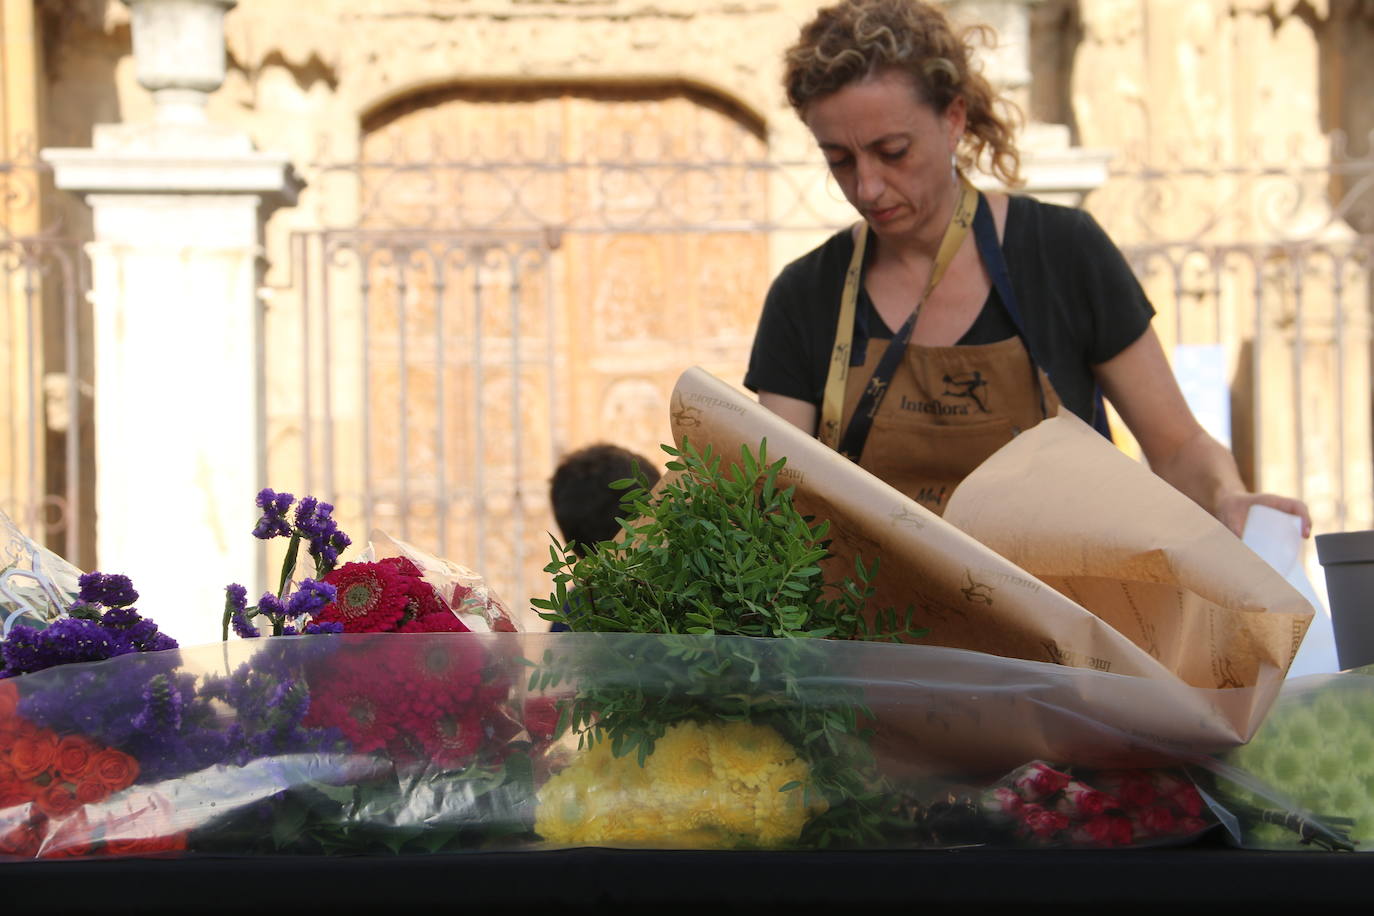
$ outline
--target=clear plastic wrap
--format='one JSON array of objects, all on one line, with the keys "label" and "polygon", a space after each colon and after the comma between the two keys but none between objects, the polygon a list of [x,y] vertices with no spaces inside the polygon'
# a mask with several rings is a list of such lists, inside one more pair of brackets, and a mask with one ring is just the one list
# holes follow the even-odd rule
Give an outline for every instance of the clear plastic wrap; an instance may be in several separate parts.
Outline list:
[{"label": "clear plastic wrap", "polygon": [[8,636],[13,626],[22,619],[30,627],[42,627],[71,605],[77,594],[80,570],[26,536],[5,513],[0,512],[0,636]]},{"label": "clear plastic wrap", "polygon": [[1288,680],[1259,732],[1247,745],[1228,751],[1209,763],[1205,788],[1227,815],[1224,819],[1233,842],[1245,848],[1283,850],[1344,849],[1358,851],[1374,850],[1374,666],[1339,673],[1309,675]]},{"label": "clear plastic wrap", "polygon": [[[1164,813],[1129,807],[1149,785],[1158,797],[1184,792],[1182,771],[1122,772],[1133,760],[1102,761],[1094,737],[1117,731],[1112,721],[1087,722],[1080,698],[1109,693],[1115,675],[935,647],[729,637],[506,633],[381,634],[282,636],[72,664],[0,681],[0,854],[10,858],[168,854],[398,854],[589,845],[664,848],[929,848],[970,845],[1109,846],[1182,842],[1215,822],[1206,811],[1190,807]],[[1014,805],[997,803],[1043,768],[1070,781]],[[1144,745],[1136,764],[1158,767],[1171,749]],[[1033,728],[1018,727],[1009,747],[999,734],[1033,710]],[[904,737],[899,752],[879,739],[896,725]],[[981,732],[984,751],[962,749],[969,735]]]}]

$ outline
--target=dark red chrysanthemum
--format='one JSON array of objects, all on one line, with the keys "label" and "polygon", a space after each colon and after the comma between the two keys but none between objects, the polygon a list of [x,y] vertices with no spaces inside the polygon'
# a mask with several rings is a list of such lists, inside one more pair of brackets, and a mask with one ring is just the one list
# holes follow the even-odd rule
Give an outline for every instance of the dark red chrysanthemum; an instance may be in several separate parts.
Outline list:
[{"label": "dark red chrysanthemum", "polygon": [[322,581],[335,587],[337,597],[314,616],[315,622],[336,622],[342,624],[345,632],[387,632],[395,630],[405,612],[411,588],[406,576],[397,570],[394,564],[381,562],[377,563],[348,563],[325,575]]}]

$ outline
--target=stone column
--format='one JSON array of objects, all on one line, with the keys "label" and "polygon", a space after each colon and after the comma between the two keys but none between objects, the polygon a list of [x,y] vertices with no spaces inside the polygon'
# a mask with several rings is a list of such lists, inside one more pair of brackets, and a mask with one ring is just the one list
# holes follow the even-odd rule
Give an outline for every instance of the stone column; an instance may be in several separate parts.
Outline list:
[{"label": "stone column", "polygon": [[[238,581],[254,589],[265,580],[261,550],[250,534],[256,513],[252,500],[264,474],[260,277],[262,222],[273,207],[293,201],[298,186],[286,156],[254,151],[248,136],[206,123],[203,101],[224,78],[222,13],[234,0],[132,0],[135,45],[141,83],[154,92],[158,110],[153,124],[97,125],[92,149],[45,149],[59,188],[81,194],[93,210],[92,269],[95,365],[96,552],[101,571],[129,574],[142,595],[138,606],[185,646],[218,639],[224,584]],[[211,15],[210,47],[187,52],[196,22],[177,21],[176,11]],[[218,75],[205,72],[218,54]]]},{"label": "stone column", "polygon": [[18,239],[38,234],[41,224],[39,197],[40,182],[34,159],[37,131],[37,34],[32,0],[3,0],[0,4],[0,160],[7,168],[0,176],[0,368],[0,467],[0,510],[10,515],[19,527],[36,540],[44,540],[43,494],[44,445],[41,382],[43,372],[42,279]]},{"label": "stone column", "polygon": [[[1017,191],[1050,202],[1070,206],[1080,206],[1086,194],[1105,183],[1112,151],[1073,146],[1069,126],[1029,120],[1017,140],[1021,158],[1021,172],[1026,184]],[[946,0],[950,15],[956,23],[981,23],[990,26],[996,32],[997,44],[992,50],[978,49],[985,75],[1003,95],[1029,116],[1031,78],[1031,11],[1044,0]],[[996,185],[992,179],[977,182],[988,189]]]}]

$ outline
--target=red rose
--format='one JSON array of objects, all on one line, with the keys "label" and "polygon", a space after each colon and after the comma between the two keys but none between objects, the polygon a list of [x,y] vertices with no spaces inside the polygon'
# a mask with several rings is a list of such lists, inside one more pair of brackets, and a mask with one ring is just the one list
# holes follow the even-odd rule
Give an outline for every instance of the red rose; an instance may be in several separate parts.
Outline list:
[{"label": "red rose", "polygon": [[2,679],[0,683],[0,720],[7,720],[16,716],[19,697],[17,685],[10,679]]},{"label": "red rose", "polygon": [[1156,788],[1148,773],[1139,771],[1133,771],[1126,774],[1119,795],[1125,805],[1129,808],[1137,810],[1143,809],[1153,804],[1158,796]]},{"label": "red rose", "polygon": [[48,837],[39,856],[43,858],[57,858],[80,857],[90,855],[95,847],[95,839],[84,811],[78,811],[76,814],[63,820]]},{"label": "red rose", "polygon": [[557,702],[553,697],[541,696],[528,698],[524,703],[523,720],[527,731],[533,739],[541,741],[548,740],[553,737],[559,717]]},{"label": "red rose", "polygon": [[1018,813],[1024,831],[1028,831],[1033,836],[1041,840],[1050,840],[1059,832],[1069,827],[1069,819],[1061,813],[1049,810],[1038,804],[1025,804]]},{"label": "red rose", "polygon": [[1091,818],[1108,810],[1121,807],[1118,800],[1108,794],[1093,788],[1079,780],[1071,780],[1063,790],[1063,796],[1058,805],[1058,810],[1075,819]]},{"label": "red rose", "polygon": [[139,769],[138,761],[126,754],[111,748],[107,748],[94,755],[88,774],[112,792],[118,792],[133,784],[138,775]]},{"label": "red rose", "polygon": [[1200,815],[1204,807],[1204,802],[1196,787],[1190,784],[1181,784],[1171,797],[1171,801],[1188,817],[1195,818]]},{"label": "red rose", "polygon": [[97,804],[110,796],[111,792],[109,788],[94,777],[89,777],[76,784],[76,795],[79,802],[84,805],[89,804]]},{"label": "red rose", "polygon": [[9,808],[29,803],[34,797],[33,787],[12,777],[0,781],[0,811],[4,811]]},{"label": "red rose", "polygon": [[113,856],[139,856],[186,850],[187,835],[184,831],[157,836],[109,839],[105,841],[104,853]]},{"label": "red rose", "polygon": [[1081,845],[1101,847],[1109,847],[1115,844],[1116,829],[1115,822],[1124,819],[1112,815],[1102,814],[1085,821],[1073,830],[1071,837],[1074,842]]},{"label": "red rose", "polygon": [[1176,818],[1174,828],[1174,834],[1182,836],[1190,836],[1201,833],[1212,826],[1211,822],[1202,818],[1189,816]]},{"label": "red rose", "polygon": [[11,749],[10,764],[19,779],[33,779],[48,769],[54,761],[59,743],[56,734],[45,729],[17,736]]},{"label": "red rose", "polygon": [[1012,781],[1013,787],[1023,800],[1033,802],[1040,801],[1064,789],[1071,779],[1068,774],[1055,770],[1044,763],[1037,761],[1026,765],[1015,775]]},{"label": "red rose", "polygon": [[62,818],[72,813],[80,807],[73,784],[60,779],[54,779],[38,793],[34,801],[39,810],[53,818]]},{"label": "red rose", "polygon": [[1139,816],[1139,824],[1145,834],[1154,836],[1171,834],[1175,831],[1177,819],[1171,807],[1163,805],[1155,805],[1144,810]]},{"label": "red rose", "polygon": [[1124,846],[1130,845],[1134,838],[1134,829],[1129,817],[1110,817],[1113,845]]},{"label": "red rose", "polygon": [[0,835],[0,855],[7,855],[24,858],[34,858],[41,847],[46,827],[45,823],[40,821],[24,821]]},{"label": "red rose", "polygon": [[72,735],[61,738],[56,751],[56,767],[59,774],[70,781],[79,781],[85,773],[98,748],[83,737]]}]

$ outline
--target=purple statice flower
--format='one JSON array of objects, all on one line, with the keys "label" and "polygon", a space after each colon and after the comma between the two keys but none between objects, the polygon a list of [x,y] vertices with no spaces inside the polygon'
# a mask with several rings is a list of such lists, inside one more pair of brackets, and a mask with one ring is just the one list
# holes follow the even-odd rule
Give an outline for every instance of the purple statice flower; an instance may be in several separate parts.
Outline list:
[{"label": "purple statice flower", "polygon": [[322,573],[333,569],[337,562],[340,552],[351,545],[351,539],[337,527],[337,523],[332,517],[333,505],[307,496],[298,503],[295,518],[296,531],[308,541],[308,551],[316,561],[317,572]]},{"label": "purple statice flower", "polygon": [[[106,627],[126,630],[132,627],[144,619],[134,607],[114,607],[101,614],[99,620]],[[77,616],[69,609],[70,616]]]},{"label": "purple statice flower", "polygon": [[159,675],[152,678],[142,692],[143,708],[132,720],[133,727],[141,732],[150,733],[160,729],[178,733],[181,729],[182,719],[183,696],[171,679],[165,675]]},{"label": "purple statice flower", "polygon": [[104,628],[120,633],[138,652],[159,651],[178,647],[177,640],[159,631],[158,625],[152,620],[142,617],[133,607],[116,607],[108,610],[102,615],[99,622]]},{"label": "purple statice flower", "polygon": [[307,635],[330,634],[339,634],[343,632],[344,627],[342,622],[332,621],[325,621],[323,622],[309,622],[304,628],[303,633]]},{"label": "purple statice flower", "polygon": [[76,618],[61,618],[39,632],[19,621],[0,647],[0,655],[4,662],[3,676],[8,677],[40,671],[55,666],[79,662],[104,660],[136,651],[128,639],[117,631],[103,627],[99,622]]},{"label": "purple statice flower", "polygon": [[108,607],[123,607],[133,604],[137,599],[139,594],[133,587],[129,577],[118,574],[104,574],[97,571],[81,575],[78,580],[80,588],[79,597],[82,602],[104,605]]},{"label": "purple statice flower", "polygon": [[256,504],[264,511],[252,532],[253,536],[264,540],[279,536],[290,537],[293,533],[292,527],[286,516],[294,499],[291,493],[277,493],[269,488],[265,488],[256,496]]},{"label": "purple statice flower", "polygon": [[127,629],[124,634],[136,652],[159,651],[178,648],[179,644],[174,638],[160,631],[157,624],[150,619],[143,618]]},{"label": "purple statice flower", "polygon": [[291,618],[297,618],[307,615],[313,615],[333,601],[336,595],[336,587],[330,584],[307,578],[301,582],[298,588],[290,597],[286,606],[286,615]]},{"label": "purple statice flower", "polygon": [[276,596],[269,592],[265,592],[261,597],[257,605],[257,611],[260,616],[264,616],[276,624],[283,621],[288,613],[286,603]]},{"label": "purple statice flower", "polygon": [[245,639],[257,638],[261,636],[260,630],[249,622],[243,612],[237,612],[231,616],[231,625],[236,635]]},{"label": "purple statice flower", "polygon": [[250,623],[246,614],[247,606],[247,595],[245,586],[235,583],[226,586],[226,611],[229,615],[233,630],[240,638],[255,638],[261,635],[259,629]]}]

